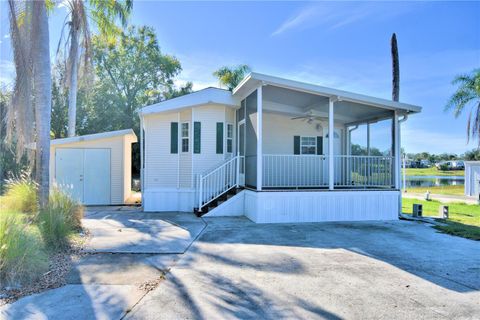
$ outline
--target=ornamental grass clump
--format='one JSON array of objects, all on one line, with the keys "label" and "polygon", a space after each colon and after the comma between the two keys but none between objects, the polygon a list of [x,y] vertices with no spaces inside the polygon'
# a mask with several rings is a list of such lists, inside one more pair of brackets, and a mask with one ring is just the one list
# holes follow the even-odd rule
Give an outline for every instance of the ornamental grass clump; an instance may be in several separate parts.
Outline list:
[{"label": "ornamental grass clump", "polygon": [[61,249],[68,246],[68,238],[73,232],[81,228],[81,219],[83,216],[83,207],[69,196],[65,193],[57,189],[51,191],[48,205],[41,209],[40,209],[37,220],[43,238],[48,248],[55,250]]},{"label": "ornamental grass clump", "polygon": [[11,179],[6,181],[6,191],[0,200],[0,209],[16,212],[26,213],[32,217],[34,217],[38,211],[37,184],[29,178],[27,174],[22,174],[19,178]]},{"label": "ornamental grass clump", "polygon": [[26,283],[30,283],[34,281],[42,274],[48,270],[48,256],[44,248],[40,233],[37,227],[31,223],[26,215],[21,213],[9,211],[2,209],[0,212],[0,288],[7,286],[11,286],[15,287]]}]

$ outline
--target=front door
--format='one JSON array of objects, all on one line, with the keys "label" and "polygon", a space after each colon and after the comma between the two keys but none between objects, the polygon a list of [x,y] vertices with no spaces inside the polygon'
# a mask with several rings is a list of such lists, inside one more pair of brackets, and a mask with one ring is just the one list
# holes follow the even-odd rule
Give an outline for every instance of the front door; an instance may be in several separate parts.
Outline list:
[{"label": "front door", "polygon": [[238,123],[238,129],[237,152],[239,156],[239,185],[244,186],[245,182],[245,120],[243,120]]}]

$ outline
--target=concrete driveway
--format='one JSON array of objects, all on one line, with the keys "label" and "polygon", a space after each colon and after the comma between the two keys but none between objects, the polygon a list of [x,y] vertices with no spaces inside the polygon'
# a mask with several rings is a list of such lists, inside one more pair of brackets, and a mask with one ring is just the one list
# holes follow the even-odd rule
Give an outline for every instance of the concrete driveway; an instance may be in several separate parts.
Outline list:
[{"label": "concrete driveway", "polygon": [[286,225],[259,225],[242,218],[209,218],[207,228],[167,276],[167,280],[139,302],[126,317],[130,319],[301,319],[377,319],[480,319],[480,242],[473,241],[438,233],[428,225],[415,222],[329,223]]}]

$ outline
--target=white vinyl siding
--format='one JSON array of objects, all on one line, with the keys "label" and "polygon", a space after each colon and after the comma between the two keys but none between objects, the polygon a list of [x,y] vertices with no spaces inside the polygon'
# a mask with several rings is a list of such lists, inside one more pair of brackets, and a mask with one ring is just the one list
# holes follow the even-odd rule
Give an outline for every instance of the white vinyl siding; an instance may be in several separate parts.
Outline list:
[{"label": "white vinyl siding", "polygon": [[145,189],[164,187],[177,188],[178,184],[178,176],[180,160],[179,159],[179,154],[170,154],[170,122],[178,122],[179,118],[179,113],[169,113],[167,114],[157,114],[144,117],[145,139],[145,166],[144,185]]}]

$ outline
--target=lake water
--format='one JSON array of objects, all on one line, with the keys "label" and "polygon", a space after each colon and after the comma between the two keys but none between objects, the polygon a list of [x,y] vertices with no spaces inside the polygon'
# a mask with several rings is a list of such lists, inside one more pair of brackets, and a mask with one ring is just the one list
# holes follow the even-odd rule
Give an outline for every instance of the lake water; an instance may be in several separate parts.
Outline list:
[{"label": "lake water", "polygon": [[406,176],[406,182],[407,188],[424,187],[440,186],[459,185],[464,185],[464,180],[465,180],[463,176]]}]

